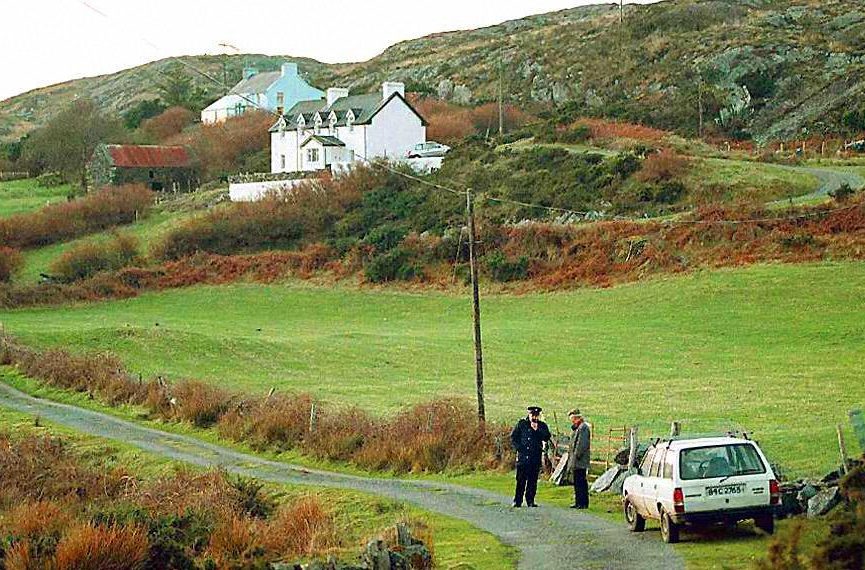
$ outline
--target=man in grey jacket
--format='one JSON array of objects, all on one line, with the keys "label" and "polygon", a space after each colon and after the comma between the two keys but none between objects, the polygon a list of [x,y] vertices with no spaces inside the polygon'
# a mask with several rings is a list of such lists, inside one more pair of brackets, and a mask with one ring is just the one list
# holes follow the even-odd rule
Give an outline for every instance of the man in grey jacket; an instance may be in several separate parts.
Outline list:
[{"label": "man in grey jacket", "polygon": [[568,463],[567,468],[573,474],[575,497],[575,501],[571,508],[580,509],[587,509],[589,505],[589,499],[587,475],[590,466],[591,448],[591,435],[589,426],[584,420],[579,409],[573,409],[568,414],[571,421],[573,433],[569,447]]}]

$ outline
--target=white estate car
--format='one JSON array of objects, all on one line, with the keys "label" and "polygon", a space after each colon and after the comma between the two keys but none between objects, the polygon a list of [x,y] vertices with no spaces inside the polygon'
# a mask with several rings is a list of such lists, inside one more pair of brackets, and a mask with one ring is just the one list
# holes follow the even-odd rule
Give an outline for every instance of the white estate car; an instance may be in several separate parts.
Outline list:
[{"label": "white estate car", "polygon": [[757,527],[770,534],[774,532],[774,511],[780,500],[779,485],[767,459],[757,444],[751,440],[734,437],[713,437],[693,439],[675,439],[659,441],[650,446],[636,474],[630,476],[625,480],[623,490],[623,504],[625,519],[631,531],[642,532],[647,518],[660,520],[662,540],[669,543],[678,542],[681,527],[686,524],[703,525],[718,523],[735,524],[742,520],[753,519]]},{"label": "white estate car", "polygon": [[416,144],[414,148],[407,153],[407,158],[419,158],[442,157],[446,155],[452,148],[448,146],[434,141],[428,141],[426,142]]}]

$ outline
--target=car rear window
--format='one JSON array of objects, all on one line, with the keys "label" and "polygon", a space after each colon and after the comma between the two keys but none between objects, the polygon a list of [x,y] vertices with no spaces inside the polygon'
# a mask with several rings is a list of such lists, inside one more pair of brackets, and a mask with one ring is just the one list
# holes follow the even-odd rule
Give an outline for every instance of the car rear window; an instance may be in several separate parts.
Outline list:
[{"label": "car rear window", "polygon": [[761,458],[752,444],[743,443],[737,444],[701,447],[682,450],[680,456],[680,475],[682,480],[692,480],[766,473],[766,467]]}]

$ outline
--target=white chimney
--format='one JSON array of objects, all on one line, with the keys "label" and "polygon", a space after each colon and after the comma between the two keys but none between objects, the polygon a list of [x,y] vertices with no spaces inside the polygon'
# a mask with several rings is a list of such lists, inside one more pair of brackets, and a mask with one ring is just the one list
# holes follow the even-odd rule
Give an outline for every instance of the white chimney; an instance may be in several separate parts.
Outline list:
[{"label": "white chimney", "polygon": [[281,74],[283,77],[287,76],[291,77],[292,76],[298,76],[298,68],[296,63],[290,62],[284,62],[281,67]]},{"label": "white chimney", "polygon": [[340,99],[349,95],[349,89],[345,88],[328,88],[326,94],[327,102],[327,106],[330,107],[335,102]]},{"label": "white chimney", "polygon": [[395,93],[399,93],[403,97],[405,97],[405,84],[401,82],[385,82],[382,84],[383,100],[387,100],[389,98]]}]

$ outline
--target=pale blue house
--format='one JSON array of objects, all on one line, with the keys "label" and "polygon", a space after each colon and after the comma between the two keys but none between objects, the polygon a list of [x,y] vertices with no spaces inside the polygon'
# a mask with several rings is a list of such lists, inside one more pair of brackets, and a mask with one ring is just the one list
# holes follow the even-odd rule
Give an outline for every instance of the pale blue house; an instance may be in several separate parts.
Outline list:
[{"label": "pale blue house", "polygon": [[201,121],[206,124],[212,124],[222,122],[231,117],[239,115],[251,109],[263,109],[280,115],[299,102],[326,98],[324,92],[310,85],[299,75],[297,64],[292,62],[284,62],[280,71],[259,73],[253,68],[245,68],[244,79],[234,86],[229,93],[204,109],[201,113]]}]

